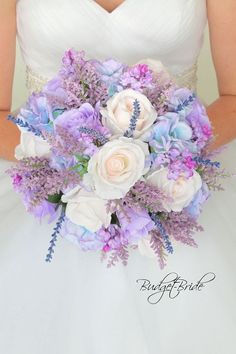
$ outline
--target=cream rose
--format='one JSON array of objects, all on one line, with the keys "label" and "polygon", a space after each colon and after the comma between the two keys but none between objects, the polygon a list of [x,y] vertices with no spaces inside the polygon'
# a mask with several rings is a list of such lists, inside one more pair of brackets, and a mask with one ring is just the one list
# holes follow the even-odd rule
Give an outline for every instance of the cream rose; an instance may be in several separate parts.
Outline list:
[{"label": "cream rose", "polygon": [[142,176],[148,172],[149,168],[146,163],[146,158],[149,154],[147,144],[141,141],[130,138],[121,137],[107,143],[95,154],[91,158],[88,164],[88,170],[89,178],[92,182],[96,194],[104,199],[118,199],[124,197],[129,190]]},{"label": "cream rose", "polygon": [[140,105],[140,113],[134,134],[134,138],[138,138],[142,140],[142,137],[145,132],[150,129],[156,119],[157,114],[151,103],[146,96],[134,90],[130,89],[126,89],[116,94],[107,101],[107,106],[105,109],[101,109],[101,113],[103,117],[103,124],[110,129],[113,135],[123,135],[125,131],[129,128],[130,121],[133,111],[133,104],[136,98]]},{"label": "cream rose", "polygon": [[146,179],[147,183],[157,187],[164,191],[167,196],[171,197],[172,200],[164,202],[163,203],[164,208],[169,212],[171,211],[180,212],[183,208],[187,207],[194,197],[194,196],[202,186],[202,181],[200,175],[194,170],[193,176],[188,179],[184,177],[180,177],[176,180],[170,179],[167,178],[168,172],[168,168],[163,168],[156,171],[149,175]]},{"label": "cream rose", "polygon": [[69,220],[75,224],[85,227],[88,231],[94,232],[98,231],[102,226],[108,227],[110,223],[111,219],[111,214],[107,212],[106,201],[100,198],[91,191],[87,191],[81,187],[77,187],[62,196],[62,201],[67,204],[66,211],[66,215]]},{"label": "cream rose", "polygon": [[15,158],[19,160],[28,157],[37,157],[35,156],[42,157],[46,156],[45,157],[50,155],[50,145],[42,138],[34,135],[33,133],[25,131],[21,131],[20,143],[15,149]]}]

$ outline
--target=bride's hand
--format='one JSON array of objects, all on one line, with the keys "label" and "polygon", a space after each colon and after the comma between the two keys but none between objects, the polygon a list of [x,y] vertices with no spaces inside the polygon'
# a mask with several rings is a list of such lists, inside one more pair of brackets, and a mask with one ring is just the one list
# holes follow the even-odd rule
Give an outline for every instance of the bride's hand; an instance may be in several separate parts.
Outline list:
[{"label": "bride's hand", "polygon": [[12,90],[15,61],[16,32],[16,0],[1,0],[0,23],[0,158],[3,158],[13,160],[15,147],[19,142],[19,138],[20,134],[18,128],[11,122],[7,120],[7,115],[11,112]]},{"label": "bride's hand", "polygon": [[15,148],[16,145],[19,144],[20,136],[20,132],[18,128],[11,122],[7,120],[7,116],[11,113],[8,111],[0,111],[0,158],[6,159],[9,160],[15,160],[14,154]]},{"label": "bride's hand", "polygon": [[235,24],[236,18],[236,4],[235,0],[218,1],[214,0],[207,0],[207,11],[211,45],[213,61],[215,66],[217,77],[219,93],[219,98],[206,108],[214,129],[213,131],[216,136],[216,140],[212,146],[212,150],[226,144],[235,138],[236,138],[236,72],[235,68],[236,56],[236,28]]}]

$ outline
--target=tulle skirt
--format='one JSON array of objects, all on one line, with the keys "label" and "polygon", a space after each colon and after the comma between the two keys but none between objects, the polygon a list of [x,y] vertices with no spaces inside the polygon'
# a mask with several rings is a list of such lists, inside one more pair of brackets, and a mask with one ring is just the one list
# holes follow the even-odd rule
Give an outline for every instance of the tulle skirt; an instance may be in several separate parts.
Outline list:
[{"label": "tulle skirt", "polygon": [[[0,161],[0,313],[0,352],[6,354],[158,354],[235,354],[236,314],[235,298],[236,290],[236,211],[236,178],[229,179],[224,183],[225,191],[213,194],[199,220],[206,231],[196,234],[195,238],[199,248],[193,248],[174,242],[175,252],[168,259],[168,265],[161,271],[156,261],[142,256],[136,251],[131,251],[128,267],[120,265],[107,270],[105,263],[101,263],[99,254],[82,251],[69,242],[63,239],[58,240],[53,262],[49,264],[44,262],[53,226],[44,222],[40,225],[32,216],[28,215],[18,196],[12,190],[9,177],[3,172],[10,166],[10,162]],[[141,286],[145,279],[156,286],[170,273],[174,273],[193,286],[179,292],[173,288],[172,293],[166,290],[160,299],[161,292],[152,296],[155,291]],[[235,140],[219,158],[230,171],[236,171],[236,141]],[[194,286],[206,273],[215,274],[215,279],[198,288]]]}]

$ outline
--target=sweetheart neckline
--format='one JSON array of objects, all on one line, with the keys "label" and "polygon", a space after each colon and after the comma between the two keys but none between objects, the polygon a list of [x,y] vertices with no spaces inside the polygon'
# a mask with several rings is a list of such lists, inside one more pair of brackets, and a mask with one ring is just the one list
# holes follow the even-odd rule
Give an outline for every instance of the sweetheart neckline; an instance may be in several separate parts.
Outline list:
[{"label": "sweetheart neckline", "polygon": [[107,10],[102,6],[95,0],[90,0],[90,2],[94,4],[94,6],[101,10],[104,13],[109,16],[110,15],[112,15],[121,9],[127,4],[129,0],[124,0],[110,12]]}]

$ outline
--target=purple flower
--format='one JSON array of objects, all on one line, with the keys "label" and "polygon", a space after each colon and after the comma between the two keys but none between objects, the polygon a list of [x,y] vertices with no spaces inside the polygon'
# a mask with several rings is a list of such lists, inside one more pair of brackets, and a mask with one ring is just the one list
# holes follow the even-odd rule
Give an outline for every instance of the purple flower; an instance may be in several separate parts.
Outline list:
[{"label": "purple flower", "polygon": [[77,139],[79,144],[83,143],[84,149],[83,154],[92,155],[97,151],[97,148],[94,141],[94,137],[86,133],[79,130],[79,128],[84,127],[92,129],[96,131],[106,137],[110,136],[108,129],[101,124],[100,115],[98,109],[98,104],[95,109],[88,103],[84,103],[80,108],[67,111],[62,114],[56,119],[54,123],[56,132],[58,127],[60,127],[67,131],[72,137]]},{"label": "purple flower", "polygon": [[185,117],[191,110],[192,109],[192,105],[194,101],[193,95],[194,95],[192,91],[186,88],[173,87],[169,92],[168,101],[167,103],[170,111],[177,112],[179,112],[180,115]]},{"label": "purple flower", "polygon": [[185,141],[191,140],[192,134],[192,130],[190,126],[185,122],[180,120],[179,114],[170,112],[158,118],[158,122],[154,125],[147,139],[156,152],[168,151],[171,147],[175,147],[182,151]]},{"label": "purple flower", "polygon": [[15,191],[18,191],[20,186],[21,186],[22,180],[22,176],[17,173],[12,177],[12,181],[13,185]]},{"label": "purple flower", "polygon": [[134,209],[127,207],[126,207],[122,210],[118,210],[117,214],[122,231],[124,235],[124,237],[128,242],[129,243],[137,243],[140,239],[145,238],[148,236],[149,232],[155,228],[155,224],[154,223],[151,219],[146,210],[142,209]]},{"label": "purple flower", "polygon": [[202,211],[202,207],[203,205],[209,197],[210,196],[210,192],[208,187],[206,183],[204,183],[203,182],[202,187],[196,194],[193,200],[192,201],[185,210],[193,217],[196,218],[199,216]]},{"label": "purple flower", "polygon": [[212,136],[212,128],[204,106],[202,105],[200,101],[196,99],[194,103],[191,111],[186,117],[186,121],[188,122],[192,129],[193,133],[193,138],[197,145],[198,149],[202,149],[206,144],[208,141]]},{"label": "purple flower", "polygon": [[153,79],[152,72],[146,64],[138,64],[134,66],[129,68],[128,69],[120,78],[120,83],[123,88],[131,88],[135,90],[140,91],[144,88],[151,88],[153,83]]},{"label": "purple flower", "polygon": [[60,126],[67,130],[70,134],[79,138],[82,134],[78,131],[80,127],[84,127],[94,129],[105,135],[109,134],[108,129],[103,126],[100,120],[99,107],[94,108],[88,103],[84,103],[80,108],[67,111],[62,114],[56,119],[54,123],[55,127]]},{"label": "purple flower", "polygon": [[117,86],[121,76],[125,68],[125,65],[113,59],[108,59],[102,62],[97,60],[92,61],[92,63],[95,67],[97,71],[100,75],[101,81],[107,86],[109,94],[109,96],[112,96],[115,92],[119,91],[118,90]]},{"label": "purple flower", "polygon": [[78,52],[73,49],[69,49],[69,50],[65,52],[62,62],[63,64],[61,69],[59,73],[59,77],[61,77],[63,83],[62,87],[66,94],[66,98],[65,102],[66,107],[71,108],[76,108],[80,107],[84,103],[89,103],[92,105],[96,105],[97,101],[104,105],[108,97],[108,91],[106,86],[101,79],[101,78],[95,67],[92,63],[93,62],[85,59],[85,53],[82,51]]},{"label": "purple flower", "polygon": [[181,176],[186,177],[184,178],[189,178],[193,176],[193,173],[196,168],[197,165],[193,158],[192,154],[189,151],[185,150],[175,158],[170,160],[168,168],[169,170],[168,174],[168,178],[176,180]]},{"label": "purple flower", "polygon": [[81,226],[79,226],[73,223],[68,219],[67,218],[62,226],[62,228],[61,233],[62,237],[68,240],[78,246],[80,246],[83,251],[87,251],[91,250],[92,251],[101,250],[104,246],[104,242],[103,242],[101,237],[96,233],[91,232],[89,231],[85,228]]},{"label": "purple flower", "polygon": [[59,156],[55,153],[52,153],[50,163],[50,167],[57,170],[61,170],[68,169],[76,165],[77,161],[76,157],[75,156],[67,157],[63,156]]},{"label": "purple flower", "polygon": [[103,252],[107,252],[111,250],[118,250],[122,248],[123,246],[128,244],[128,241],[124,234],[122,229],[117,225],[113,224],[112,224],[107,228],[102,227],[98,232],[99,235],[104,244],[103,247]]},{"label": "purple flower", "polygon": [[72,75],[76,75],[78,68],[79,65],[83,65],[86,63],[85,58],[85,52],[83,51],[77,51],[72,48],[69,48],[64,54],[62,59],[62,63],[63,65],[59,73],[62,77],[68,77]]},{"label": "purple flower", "polygon": [[63,102],[66,100],[67,96],[66,92],[63,87],[63,81],[61,77],[60,76],[56,76],[51,80],[44,86],[43,91],[47,96],[55,97],[56,98],[60,101]]},{"label": "purple flower", "polygon": [[58,215],[56,208],[56,204],[51,203],[45,200],[38,205],[37,205],[30,210],[31,214],[32,214],[41,221],[42,221],[42,219],[48,216],[49,217],[48,222],[50,223],[56,219]]},{"label": "purple flower", "polygon": [[18,118],[22,119],[26,121],[32,126],[36,129],[40,130],[51,131],[53,127],[53,119],[54,121],[53,112],[53,108],[50,104],[45,93],[33,93],[29,98],[27,103],[25,107],[21,108]]}]

